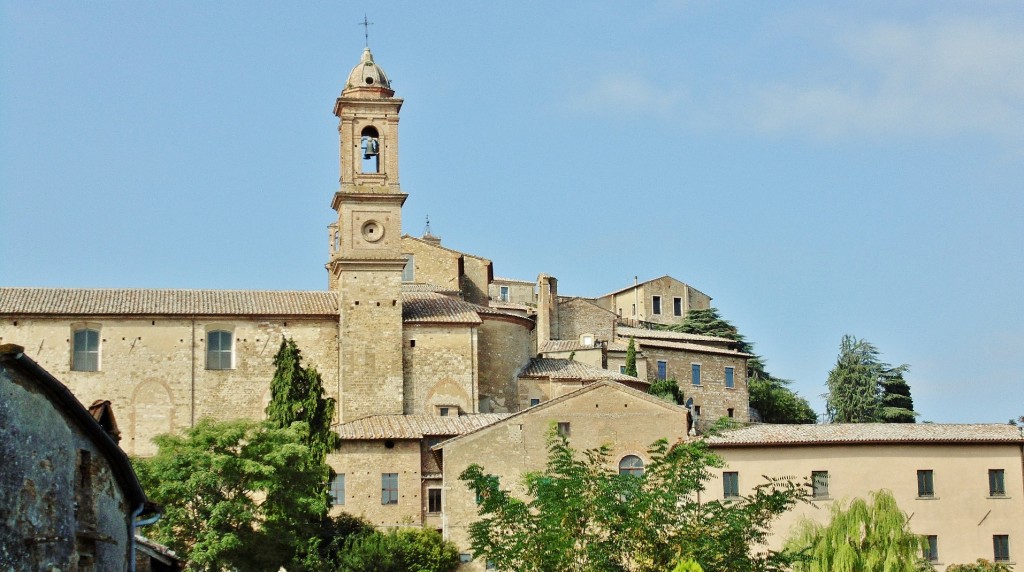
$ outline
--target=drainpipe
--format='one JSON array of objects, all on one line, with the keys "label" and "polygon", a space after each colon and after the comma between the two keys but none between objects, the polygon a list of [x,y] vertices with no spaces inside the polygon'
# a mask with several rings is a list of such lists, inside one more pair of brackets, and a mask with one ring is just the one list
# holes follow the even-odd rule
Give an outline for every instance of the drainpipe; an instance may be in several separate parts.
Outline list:
[{"label": "drainpipe", "polygon": [[141,520],[136,520],[142,513],[145,509],[145,503],[141,503],[132,513],[129,523],[129,543],[130,547],[128,572],[136,572],[136,542],[135,538],[137,529],[146,526],[156,523],[162,517],[162,513],[158,510],[151,517]]}]

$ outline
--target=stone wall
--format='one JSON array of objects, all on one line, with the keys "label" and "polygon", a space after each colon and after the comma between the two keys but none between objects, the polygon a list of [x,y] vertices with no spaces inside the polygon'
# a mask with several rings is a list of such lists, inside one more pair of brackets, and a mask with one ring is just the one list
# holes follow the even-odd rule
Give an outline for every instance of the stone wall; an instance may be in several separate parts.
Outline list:
[{"label": "stone wall", "polygon": [[478,404],[476,394],[477,366],[477,336],[476,327],[462,324],[406,324],[403,332],[404,414],[436,414],[439,406],[458,407],[461,413],[476,413]]},{"label": "stone wall", "polygon": [[[733,417],[738,421],[744,422],[749,421],[749,395],[746,377],[746,361],[744,357],[684,350],[660,348],[646,345],[641,341],[637,341],[638,346],[642,347],[645,358],[648,380],[655,381],[658,373],[658,361],[665,361],[667,366],[667,378],[676,380],[685,397],[694,399],[694,405],[700,407],[699,417],[704,427],[721,417],[727,417],[729,408],[733,409]],[[701,382],[699,386],[692,385],[692,364],[701,364]],[[734,367],[734,388],[725,388],[725,367]]]},{"label": "stone wall", "polygon": [[518,320],[505,319],[484,314],[482,325],[478,327],[479,357],[479,398],[481,405],[480,412],[513,412],[518,410],[518,396],[516,388],[516,378],[519,371],[529,360],[535,352],[536,346],[531,329]]},{"label": "stone wall", "polygon": [[614,334],[615,314],[589,301],[579,298],[564,298],[558,301],[559,329],[560,340],[577,340],[584,334],[593,334],[596,340],[608,341],[613,339]]},{"label": "stone wall", "polygon": [[[396,440],[356,440],[344,441],[338,451],[328,456],[328,462],[337,474],[345,474],[345,504],[335,504],[332,513],[336,514],[342,511],[365,518],[376,526],[387,527],[418,525],[422,520],[421,499],[421,453],[419,440],[408,439]],[[383,473],[398,473],[398,504],[382,505],[382,477]]]},{"label": "stone wall", "polygon": [[530,282],[509,280],[494,279],[488,289],[490,300],[501,300],[501,288],[504,287],[508,289],[508,298],[505,302],[532,306],[536,306],[537,302],[537,297],[535,293],[535,284]]},{"label": "stone wall", "polygon": [[[156,452],[151,440],[155,435],[188,427],[196,420],[206,417],[218,419],[262,418],[274,369],[273,359],[284,335],[293,338],[302,351],[303,364],[317,368],[323,377],[325,389],[331,397],[338,398],[337,320],[329,318],[319,320],[282,318],[264,320],[198,317],[194,319],[155,317],[123,317],[90,317],[87,322],[73,319],[22,318],[0,322],[0,342],[20,344],[30,349],[40,365],[66,384],[80,401],[87,404],[102,398],[112,402],[122,433],[121,445],[128,454],[146,456]],[[71,344],[73,330],[87,325],[100,331],[99,372],[71,371]],[[206,366],[206,332],[219,329],[231,330],[234,340],[234,369],[209,371]]]},{"label": "stone wall", "polygon": [[492,276],[492,263],[488,260],[468,255],[463,255],[463,266],[464,274],[461,279],[461,290],[466,301],[487,307],[489,301],[488,293],[490,280]]},{"label": "stone wall", "polygon": [[413,282],[430,284],[454,291],[461,290],[459,261],[460,255],[448,249],[434,245],[417,238],[406,235],[402,237],[401,247],[403,254],[414,255],[414,265]]}]

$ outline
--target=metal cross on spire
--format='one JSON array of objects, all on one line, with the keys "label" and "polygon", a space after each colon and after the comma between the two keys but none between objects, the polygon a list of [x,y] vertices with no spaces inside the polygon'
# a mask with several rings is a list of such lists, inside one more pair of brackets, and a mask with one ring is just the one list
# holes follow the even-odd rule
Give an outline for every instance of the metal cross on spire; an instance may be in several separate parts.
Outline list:
[{"label": "metal cross on spire", "polygon": [[364,32],[365,46],[368,47],[368,27],[374,23],[368,22],[367,16],[364,12],[364,21],[357,24],[364,27]]}]

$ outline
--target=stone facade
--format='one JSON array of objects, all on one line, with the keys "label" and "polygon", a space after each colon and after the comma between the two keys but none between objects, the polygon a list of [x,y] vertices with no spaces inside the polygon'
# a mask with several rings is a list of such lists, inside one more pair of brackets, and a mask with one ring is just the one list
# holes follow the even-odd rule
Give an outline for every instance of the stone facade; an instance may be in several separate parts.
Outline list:
[{"label": "stone facade", "polygon": [[516,387],[517,374],[535,352],[535,341],[531,335],[531,331],[524,328],[513,320],[496,316],[485,316],[478,333],[479,347],[479,355],[487,357],[479,361],[480,380],[479,389],[480,411],[497,413],[518,411],[518,393]]},{"label": "stone facade", "polygon": [[582,335],[593,335],[596,340],[605,341],[614,339],[614,331],[616,320],[615,314],[610,311],[600,307],[590,300],[576,297],[562,298],[558,301],[558,307],[560,330],[560,339],[567,340],[579,339]]},{"label": "stone facade", "polygon": [[691,309],[707,309],[711,307],[711,297],[688,285],[669,276],[664,276],[655,279],[633,285],[597,298],[596,304],[614,313],[621,318],[656,324],[669,325],[680,322]]},{"label": "stone facade", "polygon": [[478,381],[477,358],[478,349],[477,328],[468,324],[448,324],[444,325],[410,324],[404,328],[404,398],[405,402],[404,413],[413,414],[436,414],[440,407],[452,408],[455,414],[476,413],[478,401],[477,394]]},{"label": "stone facade", "polygon": [[534,282],[505,278],[496,277],[492,281],[488,289],[489,298],[493,301],[530,306],[536,306],[537,302],[537,297],[535,289],[536,284]]},{"label": "stone facade", "polygon": [[493,275],[492,264],[490,260],[443,247],[439,238],[434,236],[421,238],[406,235],[401,238],[403,255],[410,257],[413,265],[412,271],[406,273],[406,281],[411,282],[434,285],[445,290],[460,292],[465,301],[484,306],[488,305],[488,284]]}]

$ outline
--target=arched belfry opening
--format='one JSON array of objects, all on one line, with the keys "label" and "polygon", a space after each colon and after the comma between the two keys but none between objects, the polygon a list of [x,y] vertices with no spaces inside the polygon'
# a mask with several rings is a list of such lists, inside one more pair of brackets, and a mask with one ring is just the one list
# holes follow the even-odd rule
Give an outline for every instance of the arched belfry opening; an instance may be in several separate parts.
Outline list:
[{"label": "arched belfry opening", "polygon": [[362,130],[360,138],[360,148],[362,156],[361,169],[362,173],[380,173],[380,147],[379,134],[377,130],[374,126],[367,126]]}]

